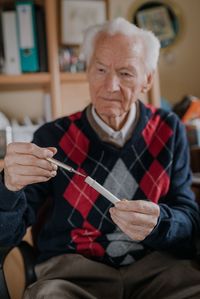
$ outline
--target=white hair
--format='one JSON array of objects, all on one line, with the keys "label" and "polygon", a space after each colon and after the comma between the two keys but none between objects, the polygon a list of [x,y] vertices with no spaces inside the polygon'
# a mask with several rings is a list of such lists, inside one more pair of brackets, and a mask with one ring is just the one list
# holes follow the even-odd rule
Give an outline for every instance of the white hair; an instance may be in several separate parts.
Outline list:
[{"label": "white hair", "polygon": [[121,17],[108,21],[102,24],[89,27],[85,32],[82,46],[81,51],[80,57],[86,61],[87,66],[88,66],[92,57],[97,37],[102,33],[106,33],[111,36],[117,34],[117,33],[136,38],[138,38],[144,48],[144,52],[145,56],[144,62],[147,72],[151,72],[155,70],[157,65],[159,54],[160,47],[160,43],[157,37],[150,31],[142,29],[129,22],[123,18]]}]

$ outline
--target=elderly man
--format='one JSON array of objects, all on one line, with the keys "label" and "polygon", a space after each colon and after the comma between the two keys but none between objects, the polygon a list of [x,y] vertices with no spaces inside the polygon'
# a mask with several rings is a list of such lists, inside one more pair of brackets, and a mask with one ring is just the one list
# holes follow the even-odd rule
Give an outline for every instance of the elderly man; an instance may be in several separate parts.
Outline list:
[{"label": "elderly man", "polygon": [[[128,298],[177,298],[200,298],[200,272],[194,262],[187,260],[193,253],[193,238],[198,227],[198,209],[190,188],[190,175],[187,143],[183,127],[174,114],[144,104],[138,99],[150,89],[159,54],[159,43],[156,37],[150,32],[142,30],[120,18],[91,28],[86,33],[83,48],[87,63],[87,72],[92,104],[83,111],[54,121],[43,126],[35,133],[33,143],[13,143],[8,146],[0,192],[0,235],[1,245],[17,244],[22,239],[27,227],[34,223],[39,209],[47,198],[49,206],[42,226],[37,237],[37,244],[39,255],[36,270],[38,281],[26,289],[25,298],[71,298],[105,298],[109,299]],[[92,177],[121,200],[114,205],[87,184],[82,176],[59,169],[46,159],[53,156],[71,166],[84,175]]]}]

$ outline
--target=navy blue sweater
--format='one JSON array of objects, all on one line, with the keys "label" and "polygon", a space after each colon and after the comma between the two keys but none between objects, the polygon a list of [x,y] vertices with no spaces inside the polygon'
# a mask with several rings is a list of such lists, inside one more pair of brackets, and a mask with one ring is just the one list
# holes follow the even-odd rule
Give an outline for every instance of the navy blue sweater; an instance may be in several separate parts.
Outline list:
[{"label": "navy blue sweater", "polygon": [[166,112],[160,109],[155,109],[139,102],[140,116],[133,133],[131,137],[122,148],[118,148],[106,142],[102,142],[88,121],[85,110],[69,117],[65,117],[44,125],[35,133],[33,142],[42,147],[55,146],[58,150],[55,158],[68,164],[85,174],[89,175],[112,192],[118,197],[133,200],[141,199],[150,200],[160,205],[160,217],[157,225],[148,237],[142,242],[135,242],[118,229],[111,219],[109,213],[111,203],[85,183],[83,178],[60,169],[56,177],[45,183],[30,185],[18,192],[10,192],[0,182],[0,246],[19,244],[27,227],[36,222],[38,211],[45,203],[46,209],[42,217],[42,224],[37,233],[37,245],[39,252],[39,262],[63,253],[79,253],[94,259],[116,266],[130,264],[152,250],[163,250],[176,253],[182,256],[186,256],[192,252],[192,239],[197,228],[199,219],[198,208],[190,189],[191,177],[189,166],[189,156],[184,127],[173,113]]}]

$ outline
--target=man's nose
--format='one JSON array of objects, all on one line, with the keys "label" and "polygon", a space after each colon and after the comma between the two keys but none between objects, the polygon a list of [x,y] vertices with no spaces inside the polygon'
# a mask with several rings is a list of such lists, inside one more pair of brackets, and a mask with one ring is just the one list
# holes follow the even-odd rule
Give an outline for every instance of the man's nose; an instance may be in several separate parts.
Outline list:
[{"label": "man's nose", "polygon": [[115,74],[109,74],[106,79],[105,83],[106,87],[106,89],[108,92],[112,92],[119,91],[120,89],[120,84],[118,76]]}]

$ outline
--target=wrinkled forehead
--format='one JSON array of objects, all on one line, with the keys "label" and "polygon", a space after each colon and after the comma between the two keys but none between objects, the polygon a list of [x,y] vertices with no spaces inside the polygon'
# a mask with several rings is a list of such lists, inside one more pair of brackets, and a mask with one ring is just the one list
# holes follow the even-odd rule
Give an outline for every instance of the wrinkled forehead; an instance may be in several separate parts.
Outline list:
[{"label": "wrinkled forehead", "polygon": [[102,32],[97,35],[94,45],[94,56],[96,52],[107,51],[113,51],[116,55],[118,52],[121,56],[122,52],[126,57],[126,53],[128,55],[138,56],[137,57],[143,54],[144,54],[144,47],[142,41],[140,37],[135,35],[125,35],[121,33],[117,33],[113,35],[103,32]]}]

